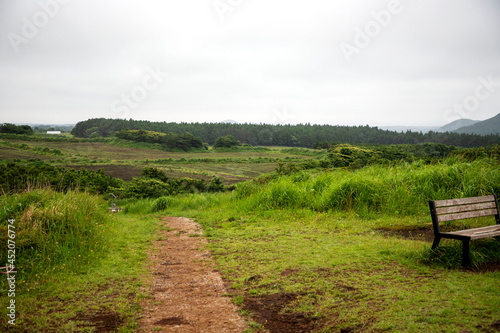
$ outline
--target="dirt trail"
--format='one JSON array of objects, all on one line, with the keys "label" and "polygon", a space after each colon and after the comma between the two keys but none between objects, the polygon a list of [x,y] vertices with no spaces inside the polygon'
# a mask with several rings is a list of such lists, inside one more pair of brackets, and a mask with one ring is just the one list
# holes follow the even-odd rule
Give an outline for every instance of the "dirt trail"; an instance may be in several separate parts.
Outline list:
[{"label": "dirt trail", "polygon": [[149,254],[149,258],[152,262],[153,278],[150,288],[153,299],[147,299],[141,304],[144,310],[140,325],[139,332],[244,332],[246,327],[245,323],[237,313],[237,307],[230,302],[230,297],[224,296],[225,290],[221,276],[215,269],[215,264],[209,253],[204,248],[207,242],[204,237],[200,237],[201,229],[198,224],[186,218],[176,217],[166,217],[163,221],[171,231],[160,231],[160,240],[155,242],[153,251]]}]

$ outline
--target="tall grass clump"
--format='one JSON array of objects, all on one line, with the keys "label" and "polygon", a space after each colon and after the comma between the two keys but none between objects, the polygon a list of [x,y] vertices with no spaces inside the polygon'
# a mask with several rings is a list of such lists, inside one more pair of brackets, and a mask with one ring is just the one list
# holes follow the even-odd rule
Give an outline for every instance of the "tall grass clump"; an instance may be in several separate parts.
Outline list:
[{"label": "tall grass clump", "polygon": [[337,169],[315,174],[311,172],[303,171],[291,175],[269,178],[265,181],[248,182],[239,186],[235,197],[249,201],[254,208],[265,209],[288,208],[306,208],[318,211],[327,211],[331,210],[355,212],[362,216],[372,216],[376,214],[403,216],[428,215],[428,201],[494,194],[500,194],[500,164],[495,160],[482,159],[470,163],[445,160],[443,163],[428,165],[422,162],[406,163],[390,166],[373,165],[354,171],[343,169]]},{"label": "tall grass clump", "polygon": [[102,252],[106,237],[111,231],[112,224],[103,199],[85,192],[78,192],[70,191],[66,193],[57,192],[50,189],[39,189],[26,193],[16,194],[0,197],[0,244],[0,265],[5,267],[7,256],[8,220],[14,218],[16,254],[15,265],[18,272],[16,278],[30,279],[49,271],[79,269],[97,259]]},{"label": "tall grass clump", "polygon": [[500,163],[489,160],[478,160],[471,163],[458,163],[450,165],[445,164],[435,165],[431,167],[422,168],[411,174],[408,181],[412,186],[412,191],[414,195],[426,200],[439,200],[451,198],[456,198],[477,196],[491,194],[499,194],[500,190]]},{"label": "tall grass clump", "polygon": [[202,210],[207,207],[214,205],[214,198],[218,197],[219,194],[211,194],[202,193],[198,194],[184,194],[171,197],[170,203],[171,207],[175,207],[176,210],[184,211],[195,210]]},{"label": "tall grass clump", "polygon": [[168,197],[160,197],[154,201],[151,208],[151,212],[157,212],[166,210],[169,206],[170,202],[170,198]]},{"label": "tall grass clump", "polygon": [[149,214],[151,211],[153,202],[154,203],[155,199],[149,198],[143,198],[139,199],[135,198],[128,198],[126,199],[122,199],[117,201],[117,206],[124,207],[123,214]]},{"label": "tall grass clump", "polygon": [[[451,268],[461,267],[462,255],[463,255],[462,242],[458,241],[448,242],[446,244],[442,244],[437,248],[433,250],[429,250],[426,246],[414,254],[414,258],[423,263],[432,266]],[[491,262],[500,262],[500,243],[494,239],[480,239],[471,243],[470,254],[471,265],[476,268]]]},{"label": "tall grass clump", "polygon": [[349,210],[377,211],[381,210],[389,194],[389,190],[388,185],[379,179],[374,180],[366,179],[349,178],[343,181],[342,181],[336,186],[332,186],[330,190],[326,192],[326,198],[321,204],[320,209],[325,210],[328,206],[332,209],[342,210],[351,211]]}]

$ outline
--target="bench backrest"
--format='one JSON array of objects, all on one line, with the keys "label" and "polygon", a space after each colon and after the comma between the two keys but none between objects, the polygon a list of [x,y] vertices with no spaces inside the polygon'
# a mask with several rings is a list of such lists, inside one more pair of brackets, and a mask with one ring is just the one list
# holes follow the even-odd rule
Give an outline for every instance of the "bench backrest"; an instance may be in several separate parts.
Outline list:
[{"label": "bench backrest", "polygon": [[441,222],[489,216],[495,216],[497,224],[500,224],[500,216],[497,199],[496,195],[485,196],[459,199],[429,201],[429,206],[431,213],[434,229],[434,231],[439,233],[439,223]]}]

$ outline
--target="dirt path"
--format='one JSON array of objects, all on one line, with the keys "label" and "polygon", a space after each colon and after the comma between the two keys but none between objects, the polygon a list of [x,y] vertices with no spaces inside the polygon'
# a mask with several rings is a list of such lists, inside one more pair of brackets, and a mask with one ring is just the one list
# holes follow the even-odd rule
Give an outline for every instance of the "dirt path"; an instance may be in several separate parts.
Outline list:
[{"label": "dirt path", "polygon": [[139,332],[244,332],[246,324],[237,313],[237,307],[230,302],[230,297],[224,296],[225,290],[222,279],[215,269],[215,264],[209,253],[204,248],[207,242],[204,237],[200,237],[201,229],[198,224],[186,218],[176,217],[166,217],[163,221],[170,231],[161,230],[160,235],[160,240],[155,242],[153,251],[149,254],[149,258],[152,262],[153,278],[150,288],[152,299],[147,299],[141,304],[144,310],[140,325]]}]

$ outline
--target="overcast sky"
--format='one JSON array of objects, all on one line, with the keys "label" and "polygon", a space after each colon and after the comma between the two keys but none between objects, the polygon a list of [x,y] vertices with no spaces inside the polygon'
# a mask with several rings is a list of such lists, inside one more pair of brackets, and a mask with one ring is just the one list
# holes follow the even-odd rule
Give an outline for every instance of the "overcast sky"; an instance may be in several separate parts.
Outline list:
[{"label": "overcast sky", "polygon": [[300,123],[383,126],[387,125],[440,126],[459,118],[486,119],[500,113],[500,0],[354,0],[215,0],[45,0],[35,1],[1,0],[0,8],[0,122],[66,124],[97,117],[143,119],[152,121],[215,122],[229,120],[256,123]]}]

